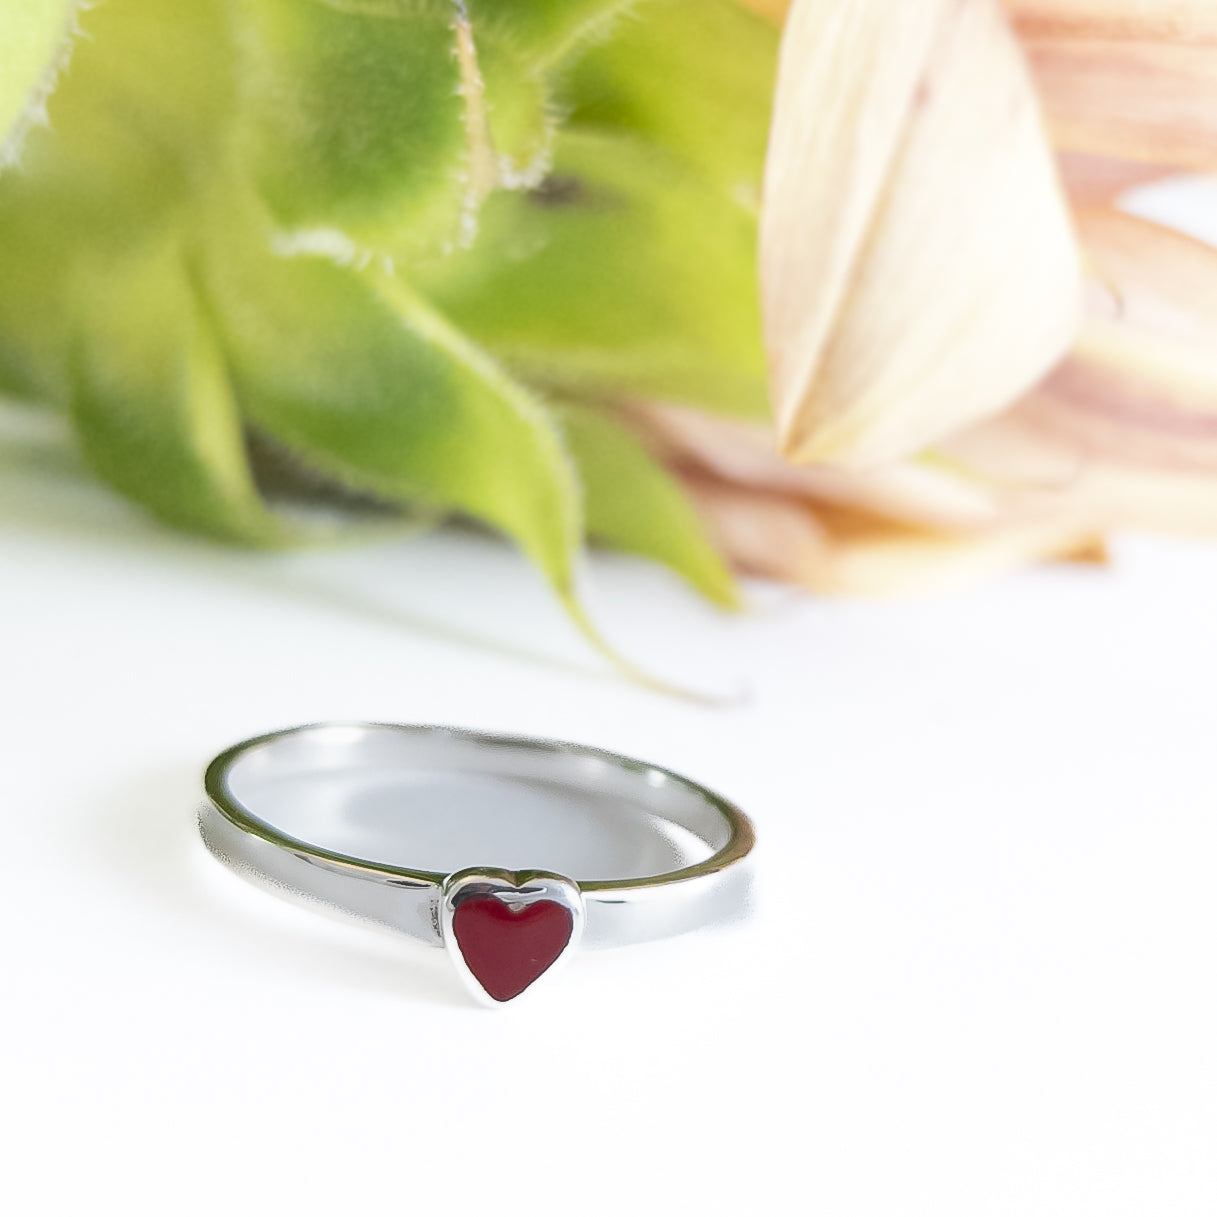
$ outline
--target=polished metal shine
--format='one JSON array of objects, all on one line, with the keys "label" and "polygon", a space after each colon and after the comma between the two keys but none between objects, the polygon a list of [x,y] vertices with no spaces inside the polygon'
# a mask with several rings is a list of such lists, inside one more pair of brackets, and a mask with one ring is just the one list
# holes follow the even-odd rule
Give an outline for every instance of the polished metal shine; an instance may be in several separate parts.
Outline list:
[{"label": "polished metal shine", "polygon": [[[552,878],[557,885],[568,884],[578,903],[577,926],[585,944],[607,946],[664,937],[739,913],[748,878],[739,864],[754,846],[753,826],[738,808],[711,791],[666,769],[587,746],[430,726],[354,723],[309,725],[268,734],[237,745],[216,757],[205,773],[206,804],[200,813],[200,830],[211,851],[227,864],[295,893],[452,950],[450,918],[444,912],[449,873],[409,868],[328,849],[321,843],[299,839],[265,818],[284,782],[312,781],[370,769],[483,776],[508,783],[587,795],[611,806],[615,801],[687,831],[710,851],[707,857],[662,873],[611,879]],[[492,861],[472,856],[467,866]],[[462,972],[459,950],[454,960]]]}]

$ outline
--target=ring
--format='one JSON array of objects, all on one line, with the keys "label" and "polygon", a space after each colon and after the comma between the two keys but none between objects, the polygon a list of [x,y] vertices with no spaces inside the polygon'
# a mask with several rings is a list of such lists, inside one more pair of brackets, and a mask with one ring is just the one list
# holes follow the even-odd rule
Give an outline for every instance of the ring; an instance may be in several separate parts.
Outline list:
[{"label": "ring", "polygon": [[[746,904],[747,868],[738,866],[755,844],[752,824],[735,805],[697,783],[658,766],[582,745],[432,726],[342,723],[301,726],[249,739],[221,753],[208,765],[199,828],[209,849],[233,869],[444,948],[476,998],[493,1006],[513,1000],[569,957],[578,944],[609,946],[667,936],[740,914]],[[642,873],[576,880],[544,867],[522,866],[515,849],[529,849],[531,859],[551,849],[557,826],[595,868],[605,862]],[[479,840],[436,841],[444,829],[467,823],[472,815],[480,826]],[[630,848],[610,846],[609,829]]]}]

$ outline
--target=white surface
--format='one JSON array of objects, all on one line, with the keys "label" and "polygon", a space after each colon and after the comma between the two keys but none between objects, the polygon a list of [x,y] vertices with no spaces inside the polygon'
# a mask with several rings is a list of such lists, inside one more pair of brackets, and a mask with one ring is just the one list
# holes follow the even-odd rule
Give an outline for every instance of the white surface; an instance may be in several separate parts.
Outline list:
[{"label": "white surface", "polygon": [[[1214,782],[1217,550],[1186,546],[1128,545],[1116,572],[1046,570],[949,600],[891,606],[804,602],[767,588],[753,616],[722,620],[655,571],[623,561],[596,562],[594,599],[605,627],[638,659],[689,685],[747,693],[746,702],[713,709],[647,693],[611,676],[583,651],[531,571],[504,548],[459,535],[287,558],[233,554],[159,532],[105,493],[46,472],[39,477],[0,469],[5,1031],[0,1208],[12,1214],[340,1214],[480,1210],[652,1214],[797,1213],[876,1217],[1211,1215],[1217,1210],[1217,793]],[[761,833],[759,910],[747,925],[581,958],[530,1006],[491,1012],[467,1005],[442,952],[277,900],[218,867],[194,837],[200,768],[213,751],[248,734],[298,721],[349,717],[439,721],[573,738],[659,760],[720,788],[752,812]]]}]

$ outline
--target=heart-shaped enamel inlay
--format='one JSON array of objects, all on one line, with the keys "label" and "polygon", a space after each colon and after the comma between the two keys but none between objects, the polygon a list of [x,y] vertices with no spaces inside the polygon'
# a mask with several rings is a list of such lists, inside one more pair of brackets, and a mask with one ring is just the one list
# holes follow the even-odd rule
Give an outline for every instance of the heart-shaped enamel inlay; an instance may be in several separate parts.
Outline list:
[{"label": "heart-shaped enamel inlay", "polygon": [[467,967],[489,996],[496,1001],[505,1002],[519,995],[557,961],[570,942],[574,926],[572,911],[555,901],[541,900],[516,907],[494,895],[475,895],[462,899],[452,914],[452,932]]}]

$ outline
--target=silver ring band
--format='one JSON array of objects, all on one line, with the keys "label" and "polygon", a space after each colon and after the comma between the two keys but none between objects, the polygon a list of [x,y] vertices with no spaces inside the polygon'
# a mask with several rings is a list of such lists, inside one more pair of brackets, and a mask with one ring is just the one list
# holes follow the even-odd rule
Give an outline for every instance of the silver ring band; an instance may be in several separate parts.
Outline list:
[{"label": "silver ring band", "polygon": [[[745,897],[747,872],[737,865],[753,848],[754,832],[746,816],[731,803],[697,783],[662,768],[582,745],[429,726],[356,723],[310,725],[276,732],[240,743],[217,756],[207,768],[200,831],[212,852],[233,867],[299,894],[449,949],[458,968],[478,996],[501,1002],[507,998],[488,989],[474,954],[531,950],[540,959],[562,938],[561,957],[581,938],[592,945],[615,945],[677,934],[738,913]],[[600,806],[628,808],[690,834],[706,856],[658,874],[579,880],[546,871],[508,871],[485,865],[449,873],[411,868],[333,850],[290,834],[274,822],[270,811],[289,789],[369,772],[480,775],[517,786],[595,798]],[[493,958],[481,970],[489,975],[498,966]],[[483,864],[494,860],[474,857],[467,862]],[[551,973],[556,957],[540,970]]]}]

